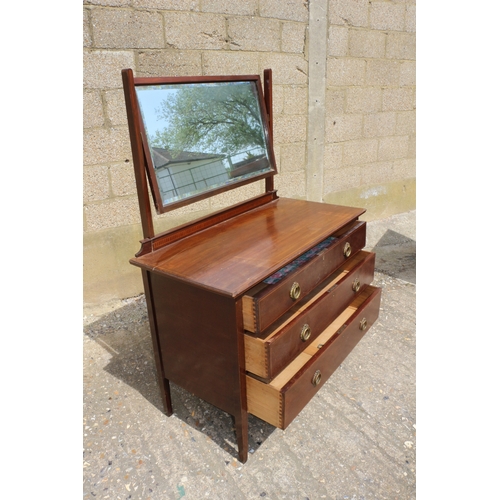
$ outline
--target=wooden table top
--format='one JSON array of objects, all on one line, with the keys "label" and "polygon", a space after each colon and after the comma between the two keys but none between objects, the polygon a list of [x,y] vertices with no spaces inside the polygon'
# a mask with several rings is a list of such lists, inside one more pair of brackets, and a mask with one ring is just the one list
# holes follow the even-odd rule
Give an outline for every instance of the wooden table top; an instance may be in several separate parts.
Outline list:
[{"label": "wooden table top", "polygon": [[178,278],[225,295],[237,297],[321,241],[334,232],[364,213],[365,209],[283,198],[279,198],[272,202],[175,242],[151,253],[131,259],[131,263],[143,269]]}]

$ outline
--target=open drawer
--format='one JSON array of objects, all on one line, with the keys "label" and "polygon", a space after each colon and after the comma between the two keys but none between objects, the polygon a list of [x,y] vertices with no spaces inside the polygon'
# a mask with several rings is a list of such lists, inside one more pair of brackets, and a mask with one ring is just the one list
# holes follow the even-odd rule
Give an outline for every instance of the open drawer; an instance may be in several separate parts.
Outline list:
[{"label": "open drawer", "polygon": [[311,345],[302,352],[268,384],[248,375],[246,376],[248,412],[277,427],[285,429],[300,412],[347,356],[377,319],[380,305],[381,289],[368,285],[354,300],[317,338]]},{"label": "open drawer", "polygon": [[361,221],[355,221],[341,229],[301,256],[254,287],[245,294],[242,301],[244,329],[251,332],[260,332],[268,327],[301,299],[308,294],[320,283],[332,273],[350,257],[365,246],[366,238],[366,223]]},{"label": "open drawer", "polygon": [[314,289],[302,302],[295,305],[276,322],[261,333],[245,332],[244,340],[245,344],[245,370],[267,381],[273,378],[283,369],[302,351],[309,346],[334,319],[349,305],[357,294],[361,293],[365,286],[371,283],[374,277],[375,253],[360,251],[342,265],[329,277]]}]

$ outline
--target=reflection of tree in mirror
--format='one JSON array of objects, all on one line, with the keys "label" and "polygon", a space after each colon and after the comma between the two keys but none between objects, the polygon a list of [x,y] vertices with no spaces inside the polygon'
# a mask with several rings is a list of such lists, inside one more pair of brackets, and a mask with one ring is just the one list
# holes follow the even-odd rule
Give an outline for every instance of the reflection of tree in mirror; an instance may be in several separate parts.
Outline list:
[{"label": "reflection of tree in mirror", "polygon": [[227,155],[245,151],[247,158],[252,156],[252,149],[260,150],[258,154],[265,148],[262,124],[256,93],[251,83],[216,84],[180,85],[178,91],[174,93],[172,99],[162,101],[160,110],[156,110],[158,119],[165,119],[169,125],[161,131],[156,131],[150,145],[170,150],[174,157],[182,152],[193,151],[208,153],[221,153]]}]

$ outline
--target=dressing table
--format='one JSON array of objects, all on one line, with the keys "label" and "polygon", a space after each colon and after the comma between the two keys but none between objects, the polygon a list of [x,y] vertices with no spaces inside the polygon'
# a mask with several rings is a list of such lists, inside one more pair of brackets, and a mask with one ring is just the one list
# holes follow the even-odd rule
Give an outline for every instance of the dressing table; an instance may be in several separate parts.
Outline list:
[{"label": "dressing table", "polygon": [[[263,86],[259,75],[137,78],[130,69],[124,69],[122,76],[143,233],[140,250],[129,262],[141,269],[158,378],[165,414],[173,414],[169,385],[170,381],[235,417],[239,461],[246,462],[248,451],[248,413],[285,430],[378,318],[381,290],[372,286],[375,254],[364,251],[367,224],[359,220],[363,209],[279,197],[272,180],[277,173],[272,143],[272,71],[264,71]],[[154,230],[150,198],[160,214],[259,180],[265,183],[265,193],[157,235]]]}]

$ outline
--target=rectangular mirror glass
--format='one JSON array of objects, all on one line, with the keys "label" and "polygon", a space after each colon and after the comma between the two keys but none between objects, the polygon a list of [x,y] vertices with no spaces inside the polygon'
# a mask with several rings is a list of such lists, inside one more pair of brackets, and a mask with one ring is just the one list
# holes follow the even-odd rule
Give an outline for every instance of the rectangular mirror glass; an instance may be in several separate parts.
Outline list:
[{"label": "rectangular mirror glass", "polygon": [[269,142],[267,124],[263,110],[263,97],[259,81],[228,81],[173,83],[149,85],[136,85],[136,92],[143,125],[143,139],[145,143],[145,154],[157,210],[171,205],[178,206],[222,191],[274,174],[276,170]]}]

